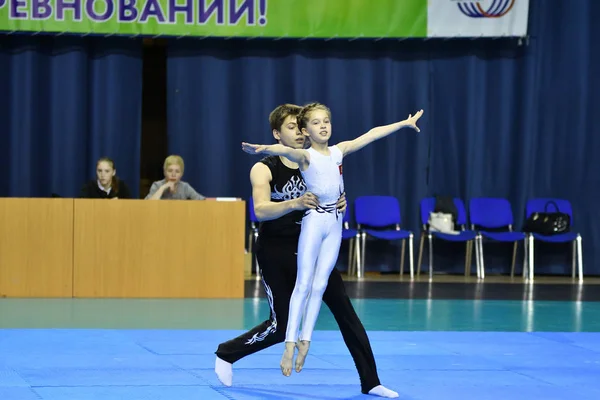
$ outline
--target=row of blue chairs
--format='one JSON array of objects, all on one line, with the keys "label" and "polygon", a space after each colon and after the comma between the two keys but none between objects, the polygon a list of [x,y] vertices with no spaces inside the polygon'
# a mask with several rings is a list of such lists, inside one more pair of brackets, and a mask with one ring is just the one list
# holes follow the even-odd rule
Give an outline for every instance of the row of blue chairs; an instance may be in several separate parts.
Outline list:
[{"label": "row of blue chairs", "polygon": [[[428,223],[430,214],[435,208],[435,198],[429,197],[420,201],[420,212],[422,228],[420,237],[417,276],[420,275],[424,246],[427,238],[429,257],[429,279],[433,278],[433,239],[465,244],[465,275],[470,275],[473,249],[475,247],[476,272],[479,279],[485,279],[483,243],[513,243],[513,252],[510,276],[514,276],[518,243],[524,242],[523,277],[530,281],[534,280],[534,241],[572,244],[572,277],[578,276],[580,283],[583,279],[582,236],[574,231],[550,236],[514,230],[514,219],[510,202],[502,198],[474,198],[469,201],[469,216],[462,198],[454,198],[457,214],[458,234],[447,234],[431,230]],[[360,278],[364,276],[367,236],[375,239],[389,241],[401,241],[400,275],[404,273],[404,260],[408,241],[409,268],[411,280],[415,277],[414,264],[414,232],[402,229],[401,208],[397,198],[390,196],[361,196],[356,199],[353,206],[356,228],[350,227],[350,207],[344,218],[343,240],[349,240],[349,253],[348,274],[355,274]],[[526,207],[526,218],[537,212],[544,212],[549,201],[553,201],[563,213],[568,214],[573,222],[572,206],[569,201],[562,199],[538,198],[527,201]],[[258,232],[252,201],[250,201],[251,239],[256,239]]]}]

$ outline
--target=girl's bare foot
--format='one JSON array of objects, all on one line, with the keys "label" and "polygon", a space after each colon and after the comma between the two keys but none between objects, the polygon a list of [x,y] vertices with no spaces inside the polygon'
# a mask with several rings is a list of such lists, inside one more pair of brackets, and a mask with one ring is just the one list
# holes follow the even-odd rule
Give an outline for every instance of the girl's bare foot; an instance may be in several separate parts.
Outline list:
[{"label": "girl's bare foot", "polygon": [[295,347],[295,342],[285,342],[285,350],[280,363],[281,370],[283,375],[289,377],[292,371],[292,364],[294,355]]},{"label": "girl's bare foot", "polygon": [[298,353],[296,359],[295,365],[297,374],[298,373],[302,370],[305,360],[306,356],[307,356],[310,344],[310,341],[302,340],[301,340],[296,343],[296,348],[298,349]]}]

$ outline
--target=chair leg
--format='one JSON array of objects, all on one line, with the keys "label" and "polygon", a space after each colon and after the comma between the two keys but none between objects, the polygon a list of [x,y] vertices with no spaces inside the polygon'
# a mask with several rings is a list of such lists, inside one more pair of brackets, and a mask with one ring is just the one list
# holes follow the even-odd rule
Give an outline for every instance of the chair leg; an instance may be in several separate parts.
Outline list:
[{"label": "chair leg", "polygon": [[362,247],[361,245],[362,255],[361,253],[362,258],[361,265],[359,269],[358,270],[358,278],[363,278],[365,266],[366,250],[366,233],[363,232],[361,235]]},{"label": "chair leg", "polygon": [[408,242],[409,250],[409,261],[410,275],[410,279],[413,280],[414,278],[414,235],[411,233],[409,237],[409,244]]},{"label": "chair leg", "polygon": [[471,274],[471,266],[470,264],[472,249],[470,240],[466,242],[465,257],[465,269],[464,273],[465,277],[470,276]]},{"label": "chair leg", "polygon": [[433,234],[429,233],[427,234],[428,238],[428,242],[429,258],[429,279],[432,280],[433,278],[433,240],[432,235]]},{"label": "chair leg", "polygon": [[572,251],[572,258],[571,271],[572,279],[575,279],[576,275],[576,271],[577,251],[577,242],[576,240],[571,243]]},{"label": "chair leg", "polygon": [[[477,236],[476,239],[474,241],[475,257],[476,265],[476,275],[478,279],[481,279],[481,270],[480,259],[479,248],[477,244]],[[470,242],[472,242],[471,246],[473,247],[473,241]]]},{"label": "chair leg", "polygon": [[533,283],[534,279],[534,242],[533,235],[530,235],[528,238],[529,253],[528,256],[528,271],[529,279],[530,283]]},{"label": "chair leg", "polygon": [[417,276],[420,276],[421,269],[422,263],[423,248],[424,246],[425,232],[421,232],[420,238],[419,249],[418,259],[417,266]]},{"label": "chair leg", "polygon": [[469,245],[468,258],[468,259],[466,262],[468,266],[469,276],[471,275],[472,266],[473,260],[473,254],[475,247],[474,249],[473,243],[469,241],[469,242],[466,243]]},{"label": "chair leg", "polygon": [[517,252],[518,246],[518,241],[515,241],[513,247],[513,252],[511,268],[511,278],[514,274],[514,271],[516,263]]},{"label": "chair leg", "polygon": [[[483,238],[481,235],[478,237],[479,247],[480,267],[480,279],[485,279],[485,265],[484,261],[483,242]],[[476,240],[477,242],[477,237]]]},{"label": "chair leg", "polygon": [[579,282],[582,283],[583,281],[583,264],[582,243],[582,239],[580,235],[579,234],[576,240],[577,244],[578,268]]},{"label": "chair leg", "polygon": [[[522,273],[523,279],[525,279],[527,275],[528,267],[528,257],[529,249],[528,242],[528,238],[526,235],[526,237],[523,244],[524,252],[523,265],[523,269]],[[511,271],[511,276],[512,278],[513,274]]]},{"label": "chair leg", "polygon": [[[256,261],[253,253],[253,231],[250,231],[248,238],[248,248],[247,250],[250,255],[250,264],[251,262],[250,269],[250,274],[254,273],[253,272],[253,269]],[[256,272],[258,272],[258,268],[256,268]]]},{"label": "chair leg", "polygon": [[349,239],[349,245],[348,266],[347,276],[351,276],[354,274],[355,258],[355,253],[354,248],[355,244],[355,240],[356,239],[353,238]]},{"label": "chair leg", "polygon": [[400,266],[400,276],[403,276],[404,268],[405,254],[406,240],[402,240],[401,243],[401,247]]},{"label": "chair leg", "polygon": [[354,245],[355,255],[354,253],[355,260],[356,274],[358,277],[358,271],[362,271],[363,265],[364,265],[362,261],[361,254],[362,254],[361,250],[361,246],[360,235],[358,235],[353,239],[355,243]]},{"label": "chair leg", "polygon": [[[260,279],[260,268],[257,257],[254,257],[254,254],[253,257],[254,258],[256,267],[255,270],[256,279]],[[257,229],[254,233],[253,237],[253,242],[256,243],[258,239],[258,232]]]}]

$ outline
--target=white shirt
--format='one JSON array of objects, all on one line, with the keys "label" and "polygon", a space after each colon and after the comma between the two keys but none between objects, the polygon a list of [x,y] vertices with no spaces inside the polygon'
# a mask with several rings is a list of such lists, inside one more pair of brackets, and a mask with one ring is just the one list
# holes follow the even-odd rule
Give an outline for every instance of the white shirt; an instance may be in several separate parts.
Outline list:
[{"label": "white shirt", "polygon": [[102,185],[99,180],[97,180],[98,186],[100,189],[101,190],[107,193],[108,194],[110,194],[112,188],[110,187],[107,189],[105,189]]}]

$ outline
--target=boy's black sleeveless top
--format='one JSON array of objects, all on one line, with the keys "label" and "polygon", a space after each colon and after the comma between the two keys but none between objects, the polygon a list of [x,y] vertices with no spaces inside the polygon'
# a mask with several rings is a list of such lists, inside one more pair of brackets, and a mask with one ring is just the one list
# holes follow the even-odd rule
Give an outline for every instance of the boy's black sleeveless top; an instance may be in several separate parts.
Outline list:
[{"label": "boy's black sleeveless top", "polygon": [[[270,185],[271,189],[271,201],[276,202],[280,202],[297,198],[303,195],[306,191],[306,186],[299,169],[291,169],[284,165],[279,156],[269,156],[264,158],[260,161],[270,169],[272,177]],[[259,236],[271,238],[280,237],[292,238],[293,237],[299,237],[301,228],[301,221],[305,211],[293,211],[275,220],[261,222],[259,226]]]}]

